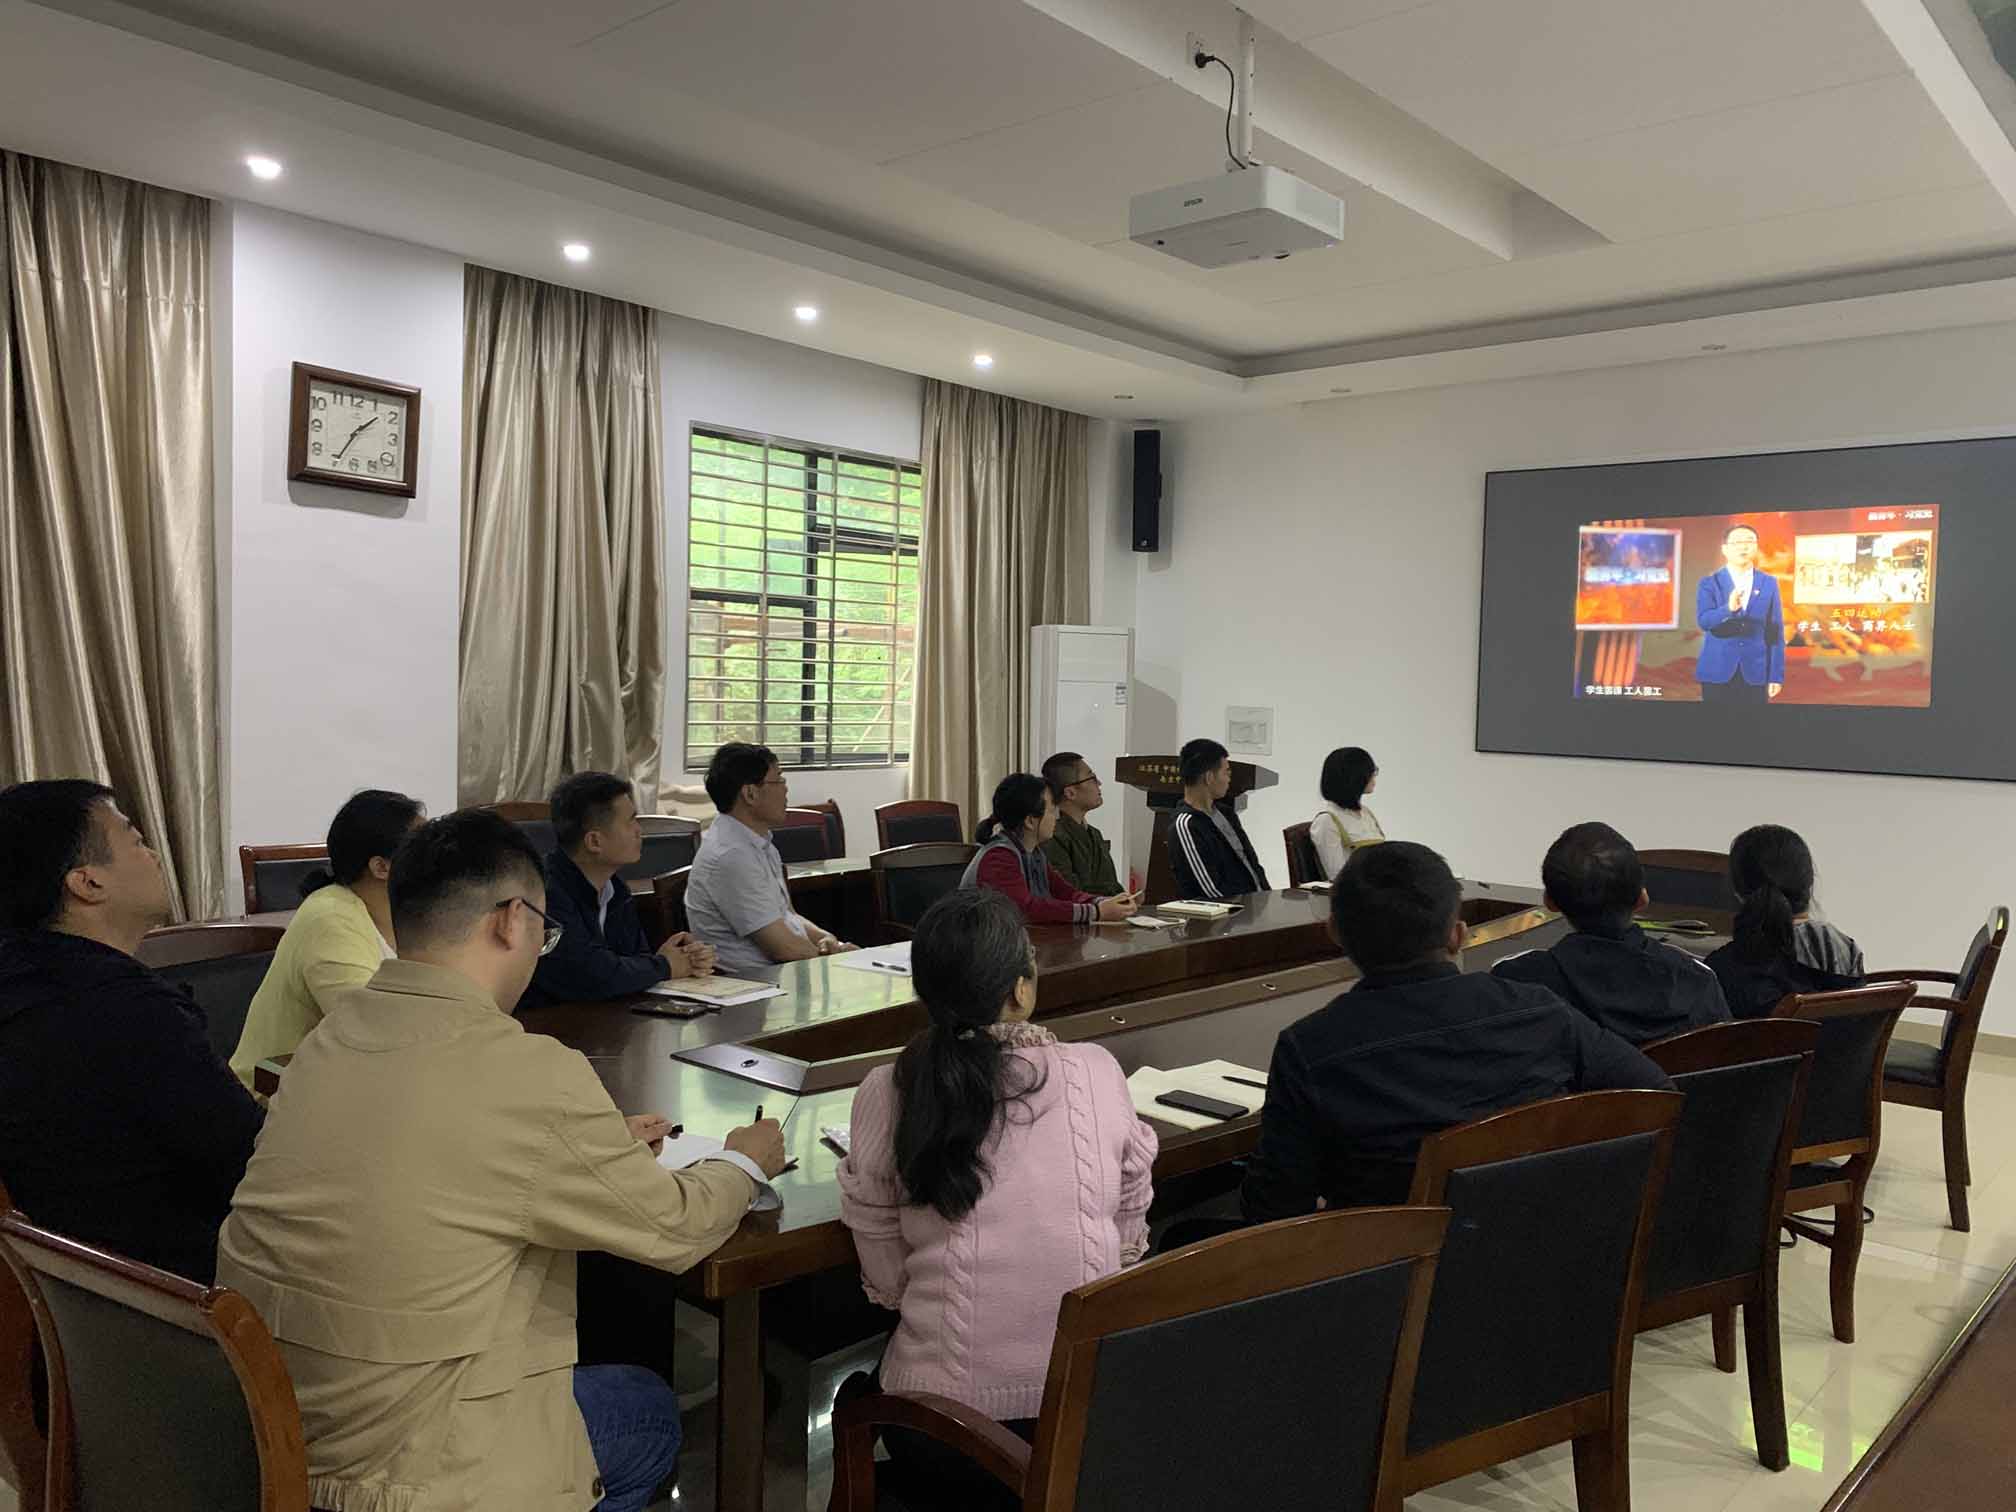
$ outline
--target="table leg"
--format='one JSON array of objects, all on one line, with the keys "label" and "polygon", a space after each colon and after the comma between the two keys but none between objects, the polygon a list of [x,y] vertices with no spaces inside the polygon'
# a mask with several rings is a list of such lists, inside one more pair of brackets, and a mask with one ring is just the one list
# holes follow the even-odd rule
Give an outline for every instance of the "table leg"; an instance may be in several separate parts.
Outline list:
[{"label": "table leg", "polygon": [[764,1374],[760,1292],[752,1289],[722,1300],[719,1330],[719,1375],[716,1504],[718,1512],[762,1512],[765,1425]]}]

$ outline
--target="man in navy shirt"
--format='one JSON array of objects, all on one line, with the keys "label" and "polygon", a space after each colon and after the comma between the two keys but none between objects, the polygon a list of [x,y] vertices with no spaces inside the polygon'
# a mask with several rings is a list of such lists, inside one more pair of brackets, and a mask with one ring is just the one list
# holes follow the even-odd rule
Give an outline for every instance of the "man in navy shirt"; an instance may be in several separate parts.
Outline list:
[{"label": "man in navy shirt", "polygon": [[682,932],[652,950],[630,891],[618,874],[641,859],[643,837],[631,783],[609,773],[591,771],[573,774],[556,785],[549,801],[557,848],[545,859],[548,922],[561,927],[559,943],[540,961],[523,1006],[613,999],[636,995],[667,979],[712,973],[715,951]]},{"label": "man in navy shirt", "polygon": [[1546,989],[1460,969],[1466,930],[1460,916],[1461,887],[1442,857],[1418,843],[1390,842],[1354,851],[1332,889],[1332,920],[1337,939],[1364,975],[1353,990],[1281,1032],[1274,1052],[1258,1147],[1241,1191],[1245,1217],[1257,1223],[1333,1208],[1405,1202],[1420,1142],[1441,1130],[1559,1094],[1602,1089],[1671,1088],[1666,1076],[1629,1043],[1601,1028]]}]

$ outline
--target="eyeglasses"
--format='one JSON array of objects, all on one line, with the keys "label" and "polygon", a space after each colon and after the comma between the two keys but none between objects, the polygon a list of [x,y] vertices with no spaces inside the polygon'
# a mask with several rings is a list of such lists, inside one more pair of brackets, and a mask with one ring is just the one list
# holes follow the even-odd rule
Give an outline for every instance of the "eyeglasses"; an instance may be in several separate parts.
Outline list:
[{"label": "eyeglasses", "polygon": [[550,954],[557,946],[563,936],[564,927],[544,911],[521,896],[503,900],[494,906],[500,909],[508,909],[514,904],[521,904],[545,922],[544,935],[539,955],[543,957]]}]

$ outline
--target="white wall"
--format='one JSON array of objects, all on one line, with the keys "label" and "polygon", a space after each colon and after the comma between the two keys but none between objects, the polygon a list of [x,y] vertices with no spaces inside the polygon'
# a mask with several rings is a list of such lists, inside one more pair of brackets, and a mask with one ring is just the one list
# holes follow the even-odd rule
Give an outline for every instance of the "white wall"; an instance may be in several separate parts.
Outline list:
[{"label": "white wall", "polygon": [[[339,803],[361,786],[411,792],[438,814],[455,801],[463,270],[461,259],[252,206],[220,202],[214,208],[214,277],[221,293],[217,344],[220,612],[229,898],[235,911],[238,844],[319,841]],[[291,363],[298,360],[417,386],[422,390],[418,494],[404,501],[286,480]]]},{"label": "white wall", "polygon": [[[1918,334],[1328,403],[1166,429],[1165,474],[1170,481],[1163,554],[1138,559],[1141,703],[1167,702],[1183,735],[1223,736],[1227,704],[1274,705],[1277,788],[1249,799],[1247,825],[1278,883],[1286,878],[1280,829],[1313,813],[1321,757],[1341,743],[1367,746],[1383,766],[1376,806],[1388,833],[1432,844],[1467,876],[1534,882],[1545,845],[1569,822],[1604,818],[1642,845],[1719,848],[1745,825],[1770,820],[1797,827],[1815,848],[1827,912],[1862,942],[1874,965],[1953,966],[1991,903],[2016,901],[2016,784],[1478,754],[1473,750],[1484,473],[1498,469],[2016,432],[2016,326]],[[1990,1032],[2016,1033],[2016,990],[2004,986],[1985,1021]]]},{"label": "white wall", "polygon": [[[918,458],[921,438],[922,379],[911,375],[663,313],[659,330],[664,421],[670,638],[665,713],[665,782],[699,783],[700,773],[681,774],[685,745],[688,434],[694,424],[726,427],[911,460]],[[792,802],[840,801],[850,855],[864,856],[877,848],[873,809],[906,796],[907,766],[792,774]]]}]

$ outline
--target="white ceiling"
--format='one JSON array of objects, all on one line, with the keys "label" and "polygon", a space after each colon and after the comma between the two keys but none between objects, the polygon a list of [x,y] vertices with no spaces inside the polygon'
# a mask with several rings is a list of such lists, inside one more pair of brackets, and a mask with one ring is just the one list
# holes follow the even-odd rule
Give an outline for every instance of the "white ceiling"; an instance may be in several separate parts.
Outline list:
[{"label": "white ceiling", "polygon": [[[0,143],[208,193],[246,197],[829,350],[1109,414],[1168,416],[1390,388],[2016,316],[2000,254],[2016,252],[2007,178],[1939,58],[1940,36],[1900,30],[1897,0],[1248,0],[1260,28],[1256,152],[1347,199],[1346,242],[1328,252],[1205,274],[1125,241],[1129,196],[1221,169],[1225,72],[1186,66],[1186,33],[1229,51],[1236,14],[1219,0],[399,0],[153,0],[140,10],[96,0],[0,0]],[[281,182],[254,186],[238,164],[255,147],[288,162]],[[585,270],[559,263],[556,242],[576,235],[597,247]],[[788,315],[807,299],[827,313],[809,333]],[[983,346],[998,362],[983,380],[968,361]]]}]

